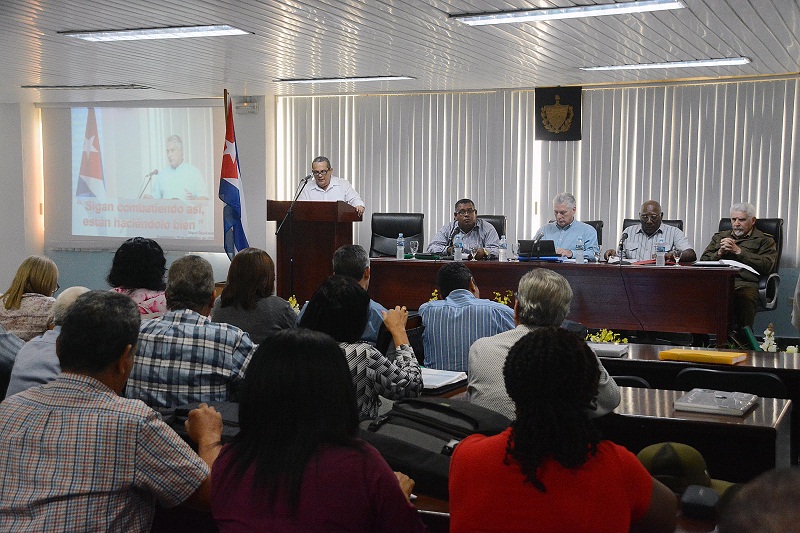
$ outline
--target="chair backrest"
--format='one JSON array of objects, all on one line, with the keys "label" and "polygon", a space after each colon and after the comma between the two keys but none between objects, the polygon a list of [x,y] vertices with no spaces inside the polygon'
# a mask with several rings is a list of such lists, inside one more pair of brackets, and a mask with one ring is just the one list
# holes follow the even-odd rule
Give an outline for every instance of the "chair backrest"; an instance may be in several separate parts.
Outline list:
[{"label": "chair backrest", "polygon": [[617,384],[619,386],[631,387],[644,388],[651,388],[650,383],[645,379],[641,377],[632,375],[620,375],[618,376],[611,376]]},{"label": "chair backrest", "polygon": [[585,223],[590,225],[594,227],[597,233],[598,245],[602,245],[602,231],[605,223],[601,220],[592,220],[590,221],[584,221]]},{"label": "chair backrest", "polygon": [[506,215],[478,215],[478,218],[482,219],[488,222],[494,226],[499,236],[506,235]]},{"label": "chair backrest", "polygon": [[424,213],[373,213],[371,224],[372,237],[369,253],[370,257],[395,256],[396,252],[396,242],[399,233],[403,233],[405,240],[405,252],[410,253],[409,243],[413,240],[419,241],[419,251],[424,251],[424,236],[423,231]]},{"label": "chair backrest", "polygon": [[[670,225],[676,227],[682,231],[684,227],[683,221],[679,219],[662,219],[662,223]],[[639,218],[633,219],[626,218],[623,222],[623,230],[632,225],[637,224],[641,222]]]},{"label": "chair backrest", "polygon": [[[781,218],[756,218],[755,228],[769,235],[775,240],[778,256],[773,272],[778,272],[780,261],[782,256],[783,240],[783,232],[784,220]],[[719,223],[718,231],[726,231],[732,229],[731,218],[722,218]]]},{"label": "chair backrest", "polygon": [[771,398],[787,398],[787,388],[781,379],[773,373],[763,372],[726,371],[692,367],[681,370],[676,376],[674,385],[676,390],[690,390],[694,388],[703,388],[733,392],[743,392]]}]

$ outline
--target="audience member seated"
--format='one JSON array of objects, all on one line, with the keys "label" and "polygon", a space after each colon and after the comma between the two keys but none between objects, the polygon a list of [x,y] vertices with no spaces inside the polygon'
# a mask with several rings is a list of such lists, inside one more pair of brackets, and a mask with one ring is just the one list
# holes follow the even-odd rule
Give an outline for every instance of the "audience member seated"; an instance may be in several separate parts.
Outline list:
[{"label": "audience member seated", "polygon": [[488,337],[515,328],[512,308],[498,302],[480,298],[480,293],[470,270],[461,262],[450,262],[441,267],[437,274],[437,285],[441,299],[424,303],[418,309],[424,326],[423,339],[426,367],[455,371],[467,371],[469,348],[479,338]]},{"label": "audience member seated", "polygon": [[[391,400],[419,396],[423,388],[421,370],[405,330],[408,313],[405,307],[398,306],[384,313],[384,323],[394,342],[395,348],[385,356],[372,345],[359,341],[368,319],[369,307],[369,295],[355,280],[341,276],[331,276],[322,284],[309,301],[306,311],[300,323],[301,327],[323,332],[333,337],[344,351],[356,391],[360,420],[372,419],[377,416],[380,403],[379,395]],[[319,402],[325,402],[324,398],[319,398]]]},{"label": "audience member seated", "polygon": [[376,449],[358,438],[359,409],[347,362],[338,344],[328,335],[306,329],[295,329],[278,332],[261,344],[249,367],[241,392],[239,411],[239,433],[221,451],[212,471],[211,504],[213,516],[221,531],[306,531],[409,532],[426,530],[409,499],[414,482],[402,473],[395,474]]},{"label": "audience member seated", "polygon": [[730,207],[731,230],[716,232],[701,257],[703,261],[713,261],[724,259],[735,260],[756,270],[758,274],[740,268],[735,279],[734,302],[734,320],[737,333],[746,326],[753,327],[757,307],[760,301],[758,287],[759,277],[772,272],[778,259],[778,253],[775,239],[755,228],[756,217],[754,205],[747,203],[736,203]]},{"label": "audience member seated", "polygon": [[[333,261],[333,271],[334,275],[344,276],[355,280],[367,291],[369,287],[371,272],[369,256],[364,248],[359,245],[343,245],[334,252]],[[383,322],[383,313],[388,310],[379,303],[369,299],[369,314],[368,321],[360,340],[374,345],[377,340],[378,333]],[[306,301],[297,318],[298,325],[308,304]]]},{"label": "audience member seated", "polygon": [[58,288],[58,270],[54,262],[45,256],[30,256],[24,260],[18,269],[10,287],[0,298],[3,304],[0,308],[0,324],[9,332],[26,341],[46,331],[49,319],[50,310],[55,300],[52,296]]},{"label": "audience member seated", "polygon": [[800,499],[800,471],[796,467],[771,470],[760,475],[743,486],[721,510],[717,532],[722,533],[785,533],[797,530],[800,517],[798,506]]},{"label": "audience member seated", "polygon": [[[515,416],[515,407],[506,391],[502,369],[511,347],[528,333],[540,327],[559,326],[568,314],[573,292],[567,280],[559,274],[549,269],[536,268],[526,273],[519,282],[514,311],[516,328],[494,336],[480,339],[473,344],[469,351],[468,388],[468,397],[470,401],[501,413],[513,420]],[[618,387],[598,359],[597,363],[600,370],[599,393],[588,409],[588,417],[598,417],[613,411],[620,403],[620,393]]]},{"label": "audience member seated", "polygon": [[260,344],[268,336],[280,330],[294,327],[297,315],[287,301],[273,294],[275,286],[275,267],[272,259],[267,252],[257,248],[246,248],[234,256],[229,268],[226,284],[220,296],[214,303],[211,313],[211,319],[216,322],[224,322],[238,327],[249,334],[253,343]]},{"label": "audience member seated", "polygon": [[138,399],[155,408],[167,408],[195,402],[235,401],[236,388],[242,379],[255,347],[248,335],[236,326],[213,322],[208,318],[213,302],[214,281],[212,267],[208,261],[196,255],[187,255],[176,260],[169,268],[166,292],[168,311],[164,316],[142,323],[134,366],[125,393],[127,397]]},{"label": "audience member seated", "polygon": [[193,435],[200,441],[200,458],[156,413],[141,402],[120,397],[133,363],[135,347],[139,330],[140,314],[131,298],[108,291],[93,291],[80,296],[71,307],[62,324],[57,348],[63,371],[55,381],[29,389],[0,403],[0,462],[3,466],[3,481],[0,485],[0,530],[7,532],[54,531],[103,531],[150,532],[156,503],[169,508],[183,502],[203,506],[208,506],[209,470],[218,449],[209,447],[207,443],[219,441],[222,427],[221,415],[206,407],[193,414]]},{"label": "audience member seated", "polygon": [[6,395],[8,397],[37,385],[47,383],[56,379],[61,370],[61,366],[56,351],[56,341],[60,333],[62,324],[69,309],[78,297],[90,290],[85,287],[71,287],[62,291],[56,299],[51,311],[51,319],[48,330],[42,335],[32,339],[23,345],[15,358]]},{"label": "audience member seated", "polygon": [[677,498],[667,487],[653,478],[630,451],[601,437],[587,415],[597,395],[601,374],[596,356],[586,344],[573,334],[560,328],[548,327],[529,332],[511,348],[503,368],[505,387],[513,401],[517,416],[509,429],[495,436],[471,435],[456,447],[451,460],[449,486],[450,531],[507,531],[588,533],[642,531],[657,533],[675,531]]},{"label": "audience member seated", "polygon": [[0,324],[0,372],[4,372],[9,373],[11,370],[18,353],[24,344],[24,341],[15,335],[6,331],[4,327]]},{"label": "audience member seated", "polygon": [[152,239],[140,237],[135,237],[125,241],[117,250],[114,256],[111,269],[107,277],[108,283],[112,286],[114,291],[127,295],[132,298],[137,305],[143,319],[156,318],[161,316],[167,312],[166,299],[164,293],[165,286],[164,275],[166,271],[166,259],[162,249],[158,243]]},{"label": "audience member seated", "polygon": [[[621,239],[623,243],[623,259],[629,259],[633,261],[642,261],[654,259],[658,242],[663,237],[666,250],[666,259],[671,260],[677,259],[684,263],[692,263],[696,261],[697,255],[683,231],[674,226],[662,223],[663,213],[660,204],[654,200],[648,200],[642,204],[640,212],[640,222],[624,229]],[[605,252],[606,259],[617,255],[617,250],[610,249]]]}]

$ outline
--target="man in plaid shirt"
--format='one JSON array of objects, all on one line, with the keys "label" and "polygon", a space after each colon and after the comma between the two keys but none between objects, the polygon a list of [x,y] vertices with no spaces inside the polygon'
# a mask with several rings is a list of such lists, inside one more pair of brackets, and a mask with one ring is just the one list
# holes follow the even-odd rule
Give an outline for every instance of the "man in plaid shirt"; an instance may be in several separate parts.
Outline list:
[{"label": "man in plaid shirt", "polygon": [[169,408],[195,402],[235,401],[236,389],[244,377],[245,370],[256,347],[247,333],[232,325],[212,322],[208,317],[213,304],[214,279],[212,267],[208,261],[196,255],[187,255],[173,262],[169,269],[165,294],[169,312],[160,318],[144,321],[141,326],[137,354],[125,393],[128,398],[140,399],[153,408]]},{"label": "man in plaid shirt", "polygon": [[141,402],[120,397],[133,363],[140,318],[136,305],[126,295],[105,291],[93,291],[78,297],[65,318],[57,344],[62,371],[54,381],[24,391],[0,403],[0,462],[3,466],[3,480],[0,484],[0,531],[92,531],[149,532],[152,524],[156,501],[167,508],[184,502],[202,506],[208,506],[209,471],[218,452],[222,426],[221,416],[206,405],[192,414],[191,435],[198,443],[199,457],[156,413]]}]

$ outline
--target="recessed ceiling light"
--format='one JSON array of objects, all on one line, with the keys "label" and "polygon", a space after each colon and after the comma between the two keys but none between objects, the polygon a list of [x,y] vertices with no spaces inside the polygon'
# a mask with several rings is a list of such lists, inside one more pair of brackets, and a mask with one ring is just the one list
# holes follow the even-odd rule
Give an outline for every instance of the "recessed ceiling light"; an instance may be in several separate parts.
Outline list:
[{"label": "recessed ceiling light", "polygon": [[698,60],[670,62],[639,64],[633,64],[606,66],[588,67],[580,67],[580,70],[589,71],[628,70],[651,69],[664,69],[679,68],[702,67],[729,66],[744,65],[750,63],[750,59],[746,57]]},{"label": "recessed ceiling light", "polygon": [[336,83],[357,82],[380,81],[391,81],[416,79],[408,76],[375,76],[373,77],[355,77],[333,78],[294,79],[275,79],[274,82],[283,83],[307,84],[324,83]]},{"label": "recessed ceiling light", "polygon": [[679,0],[642,0],[638,1],[604,4],[600,4],[562,8],[505,11],[485,13],[450,15],[451,18],[472,26],[528,22],[563,19],[592,17],[667,10],[684,8],[686,6]]},{"label": "recessed ceiling light", "polygon": [[196,26],[149,28],[113,30],[85,31],[62,31],[58,34],[90,41],[146,40],[151,39],[162,39],[219,36],[234,35],[243,35],[252,33],[227,25],[211,25],[209,26]]},{"label": "recessed ceiling light", "polygon": [[148,89],[153,89],[151,87],[135,84],[97,84],[93,85],[24,85],[20,88],[44,90],[99,90],[122,89],[131,89],[135,90]]}]

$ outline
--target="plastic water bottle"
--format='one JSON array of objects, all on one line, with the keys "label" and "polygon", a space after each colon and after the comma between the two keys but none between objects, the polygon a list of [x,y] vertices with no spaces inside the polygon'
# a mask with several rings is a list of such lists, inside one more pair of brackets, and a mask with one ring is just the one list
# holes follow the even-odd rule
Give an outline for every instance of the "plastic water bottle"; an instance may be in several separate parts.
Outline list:
[{"label": "plastic water bottle", "polygon": [[507,257],[508,246],[507,242],[506,235],[502,235],[500,239],[499,251],[499,255],[498,260],[501,262],[505,262],[508,260]]},{"label": "plastic water bottle", "polygon": [[665,262],[666,248],[664,238],[662,233],[658,239],[656,249],[656,266],[665,266]]},{"label": "plastic water bottle", "polygon": [[574,256],[577,264],[584,264],[584,243],[583,239],[579,237],[576,243],[576,248]]},{"label": "plastic water bottle", "polygon": [[453,253],[455,261],[462,261],[462,254],[463,242],[461,234],[457,233],[453,239]]},{"label": "plastic water bottle", "polygon": [[396,243],[396,259],[404,259],[405,249],[405,241],[403,233],[399,233]]}]

